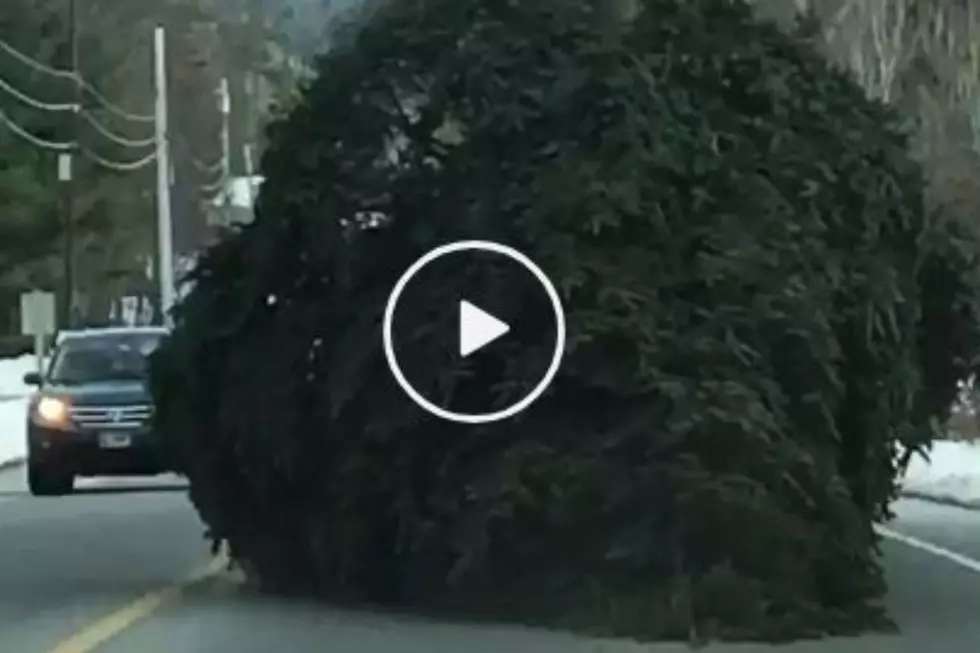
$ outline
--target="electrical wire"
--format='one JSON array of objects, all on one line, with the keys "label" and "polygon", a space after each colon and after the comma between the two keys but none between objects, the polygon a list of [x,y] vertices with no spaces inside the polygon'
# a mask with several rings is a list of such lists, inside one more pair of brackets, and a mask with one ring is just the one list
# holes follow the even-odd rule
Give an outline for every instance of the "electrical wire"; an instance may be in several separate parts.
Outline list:
[{"label": "electrical wire", "polygon": [[225,173],[225,164],[224,157],[220,158],[212,164],[205,164],[192,153],[194,149],[186,138],[181,134],[178,135],[184,147],[187,149],[190,161],[196,170],[201,173],[208,176],[220,173]]},{"label": "electrical wire", "polygon": [[21,52],[5,41],[0,38],[0,49],[36,71],[45,74],[73,81],[92,96],[106,109],[117,116],[129,121],[151,123],[155,121],[155,116],[151,114],[139,114],[128,111],[118,106],[101,93],[95,85],[85,79],[76,71],[55,68],[39,61]]},{"label": "electrical wire", "polygon": [[[154,123],[157,117],[152,114],[138,114],[122,108],[110,100],[93,84],[84,79],[77,71],[60,69],[45,64],[21,52],[0,38],[0,49],[35,71],[62,79],[71,80],[96,100],[105,109],[119,118],[133,122]],[[105,126],[88,111],[79,111],[79,104],[62,104],[46,103],[21,92],[4,80],[0,78],[0,88],[22,102],[36,109],[50,111],[76,111],[102,136],[121,146],[135,149],[149,146],[155,143],[155,136],[144,139],[131,139],[117,134]],[[83,156],[97,165],[116,172],[133,172],[146,167],[158,158],[155,151],[136,161],[114,161],[101,156],[83,145],[79,149]],[[62,152],[74,150],[78,143],[49,141],[35,136],[12,120],[0,108],[0,122],[21,138],[42,149]],[[223,174],[215,183],[201,187],[202,192],[218,190],[210,201],[215,202],[227,192],[220,188],[227,183],[227,175]],[[191,161],[202,173],[215,172],[224,168],[225,163],[222,159],[211,165],[205,165],[192,156]]]},{"label": "electrical wire", "polygon": [[21,52],[2,39],[0,39],[0,49],[6,52],[26,65],[39,72],[64,79],[75,79],[76,75],[73,71],[58,69],[45,64]]},{"label": "electrical wire", "polygon": [[58,142],[46,140],[39,137],[35,136],[12,120],[1,108],[0,110],[0,122],[10,129],[13,133],[37,147],[49,151],[63,152],[70,151],[74,145],[69,142]]},{"label": "electrical wire", "polygon": [[205,174],[215,173],[220,171],[224,168],[224,163],[223,159],[220,159],[213,164],[207,165],[203,163],[191,154],[191,162],[198,171]]},{"label": "electrical wire", "polygon": [[157,159],[157,152],[153,152],[138,160],[125,162],[115,161],[102,157],[90,149],[83,146],[80,149],[83,156],[99,166],[117,172],[133,172],[141,169],[147,166]]},{"label": "electrical wire", "polygon": [[93,85],[79,76],[75,76],[82,87],[85,90],[102,104],[104,108],[119,117],[132,122],[154,123],[156,119],[155,115],[151,114],[138,114],[130,112],[116,105],[106,97]]},{"label": "electrical wire", "polygon": [[39,100],[20,91],[0,76],[0,88],[21,102],[38,110],[53,112],[77,111],[77,105],[73,103],[49,103]]},{"label": "electrical wire", "polygon": [[131,139],[117,134],[109,129],[100,122],[88,111],[82,111],[81,116],[99,133],[104,137],[123,147],[134,149],[138,149],[152,146],[156,140],[155,135],[144,139]]}]

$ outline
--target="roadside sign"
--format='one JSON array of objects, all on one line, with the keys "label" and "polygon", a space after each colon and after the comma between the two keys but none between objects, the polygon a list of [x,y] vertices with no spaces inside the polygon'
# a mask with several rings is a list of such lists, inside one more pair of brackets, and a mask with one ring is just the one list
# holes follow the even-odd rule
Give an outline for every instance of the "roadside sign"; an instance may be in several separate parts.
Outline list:
[{"label": "roadside sign", "polygon": [[21,316],[21,332],[25,335],[33,335],[35,342],[35,353],[39,373],[43,373],[43,362],[45,355],[45,337],[55,332],[56,327],[55,296],[52,292],[34,291],[21,294],[20,300]]},{"label": "roadside sign", "polygon": [[56,328],[55,311],[55,297],[53,293],[38,291],[33,291],[21,294],[20,300],[21,318],[21,331],[23,335],[46,335],[54,333]]}]

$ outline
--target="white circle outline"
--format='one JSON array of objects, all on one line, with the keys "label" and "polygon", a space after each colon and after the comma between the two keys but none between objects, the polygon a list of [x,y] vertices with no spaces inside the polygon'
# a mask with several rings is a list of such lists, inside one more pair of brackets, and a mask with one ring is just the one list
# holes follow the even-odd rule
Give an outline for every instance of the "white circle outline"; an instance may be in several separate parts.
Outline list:
[{"label": "white circle outline", "polygon": [[[413,263],[400,277],[388,298],[383,319],[383,349],[389,368],[399,385],[416,404],[431,414],[444,420],[456,423],[475,425],[492,423],[513,417],[527,408],[545,392],[556,376],[564,354],[566,335],[566,323],[563,307],[557,290],[542,270],[529,258],[514,248],[490,241],[480,240],[467,240],[454,242],[434,248]],[[540,381],[524,398],[504,409],[488,413],[471,414],[454,412],[443,408],[426,399],[408,381],[397,362],[392,341],[392,324],[395,308],[406,286],[423,267],[445,255],[472,250],[484,251],[502,255],[518,263],[531,272],[545,290],[551,303],[556,322],[556,340],[555,349],[549,367]]]}]

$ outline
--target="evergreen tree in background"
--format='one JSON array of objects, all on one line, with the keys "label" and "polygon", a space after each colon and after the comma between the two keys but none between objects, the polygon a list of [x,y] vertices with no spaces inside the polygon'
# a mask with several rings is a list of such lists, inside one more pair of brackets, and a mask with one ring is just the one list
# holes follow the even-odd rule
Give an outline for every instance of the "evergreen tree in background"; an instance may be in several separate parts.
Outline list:
[{"label": "evergreen tree in background", "polygon": [[[89,297],[87,317],[97,323],[106,318],[112,296],[152,288],[146,272],[155,253],[155,214],[153,161],[136,171],[129,165],[153,153],[153,27],[163,25],[167,31],[171,141],[176,182],[172,191],[176,240],[191,251],[202,245],[203,217],[198,210],[198,201],[211,199],[222,187],[220,111],[216,91],[221,77],[228,77],[239,91],[248,75],[273,87],[282,84],[284,59],[297,53],[282,19],[285,5],[257,0],[172,0],[138,4],[127,0],[76,0],[79,69],[85,82],[81,99],[85,115],[100,122],[102,132],[87,119],[73,120],[69,112],[41,108],[18,97],[18,92],[48,106],[75,103],[77,90],[67,72],[72,66],[69,3],[65,0],[4,0],[0,20],[0,81],[0,112],[24,131],[49,143],[63,144],[78,140],[86,151],[74,152],[74,192],[76,285],[80,295]],[[0,356],[18,354],[31,340],[3,337],[17,328],[16,309],[20,292],[35,287],[56,291],[64,287],[64,185],[57,180],[57,149],[32,143],[0,121]],[[262,106],[239,92],[232,115],[232,174],[244,174],[241,151],[262,118]],[[127,141],[144,144],[127,148],[105,136],[106,130]],[[92,156],[124,165],[111,170]]]}]

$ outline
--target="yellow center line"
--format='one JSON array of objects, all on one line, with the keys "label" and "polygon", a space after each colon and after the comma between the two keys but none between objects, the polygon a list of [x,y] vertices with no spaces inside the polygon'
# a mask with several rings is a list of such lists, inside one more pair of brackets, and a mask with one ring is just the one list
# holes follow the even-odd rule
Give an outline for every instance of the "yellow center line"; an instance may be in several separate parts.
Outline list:
[{"label": "yellow center line", "polygon": [[108,641],[182,595],[186,590],[195,584],[220,573],[227,565],[227,557],[217,556],[182,580],[169,586],[148,593],[118,610],[91,623],[58,644],[47,653],[92,653]]}]

